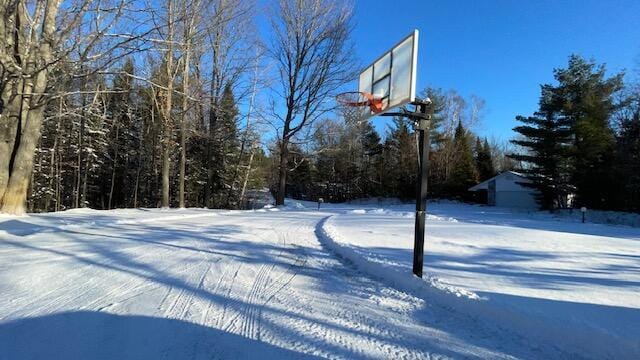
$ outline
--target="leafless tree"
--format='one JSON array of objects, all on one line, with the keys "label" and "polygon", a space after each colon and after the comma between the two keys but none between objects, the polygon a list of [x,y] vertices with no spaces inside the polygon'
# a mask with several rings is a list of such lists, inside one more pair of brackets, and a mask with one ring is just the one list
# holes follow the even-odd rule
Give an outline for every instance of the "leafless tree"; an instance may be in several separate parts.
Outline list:
[{"label": "leafless tree", "polygon": [[278,188],[276,204],[280,205],[284,204],[289,158],[288,145],[298,132],[329,111],[333,109],[333,96],[339,87],[353,77],[354,66],[349,38],[351,28],[352,6],[337,0],[280,0],[272,11],[271,20],[273,35],[270,52],[276,64],[278,81],[275,92],[281,101],[273,104],[273,114],[281,125]]},{"label": "leafless tree", "polygon": [[[76,0],[62,6],[62,0],[0,0],[0,87],[2,103],[0,114],[0,212],[13,213],[24,213],[29,182],[34,164],[34,153],[38,144],[46,105],[52,99],[66,95],[52,93],[51,78],[58,69],[64,68],[72,73],[64,76],[88,76],[79,65],[90,61],[94,62],[109,57],[111,62],[116,60],[114,49],[136,40],[136,36],[119,37],[117,43],[94,52],[100,40],[114,34],[109,33],[129,3],[123,1]],[[91,27],[92,33],[78,41],[72,41],[77,33]],[[81,89],[76,93],[87,93],[89,89]],[[74,58],[73,53],[81,54],[80,58]]]},{"label": "leafless tree", "polygon": [[[224,88],[228,85],[235,89],[240,83],[243,77],[251,67],[255,47],[258,46],[255,31],[252,31],[255,3],[251,0],[211,0],[206,7],[206,12],[209,19],[204,29],[208,42],[206,50],[210,61],[210,79],[209,96],[208,133],[206,147],[206,160],[207,180],[204,197],[206,206],[213,205],[213,191],[216,173],[225,169],[218,169],[213,161],[216,146],[221,142],[230,140],[219,138],[217,127],[222,114],[220,110],[220,102]],[[248,94],[252,91],[250,86],[245,89]],[[226,163],[223,158],[222,164],[223,168]]]},{"label": "leafless tree", "polygon": [[198,27],[202,18],[200,14],[201,6],[201,0],[183,0],[181,6],[183,25],[183,35],[181,43],[182,81],[182,89],[183,93],[182,98],[180,128],[180,153],[179,176],[179,208],[185,208],[185,182],[187,157],[186,152],[187,130],[187,120],[190,109],[189,100],[191,91],[190,87],[191,69],[196,43],[198,39]]}]

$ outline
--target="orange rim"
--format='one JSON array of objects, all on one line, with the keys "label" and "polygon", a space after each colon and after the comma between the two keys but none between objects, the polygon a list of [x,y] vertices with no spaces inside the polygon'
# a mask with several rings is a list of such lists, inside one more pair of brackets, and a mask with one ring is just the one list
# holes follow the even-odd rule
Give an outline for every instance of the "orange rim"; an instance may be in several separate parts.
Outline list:
[{"label": "orange rim", "polygon": [[382,99],[378,98],[375,98],[372,94],[363,92],[354,91],[352,92],[345,92],[337,95],[336,99],[339,103],[343,105],[356,107],[369,106],[370,110],[375,113],[378,113],[382,111]]}]

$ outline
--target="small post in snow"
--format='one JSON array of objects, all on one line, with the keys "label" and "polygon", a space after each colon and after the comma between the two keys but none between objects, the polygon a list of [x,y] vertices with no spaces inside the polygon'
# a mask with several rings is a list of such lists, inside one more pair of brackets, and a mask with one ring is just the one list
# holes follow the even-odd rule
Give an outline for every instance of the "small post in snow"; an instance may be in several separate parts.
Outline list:
[{"label": "small post in snow", "polygon": [[585,223],[585,217],[587,209],[586,207],[581,207],[581,210],[580,208],[582,215],[582,223]]},{"label": "small post in snow", "polygon": [[318,210],[320,210],[321,204],[322,203],[324,202],[324,199],[320,197],[321,198],[318,198],[317,202]]}]

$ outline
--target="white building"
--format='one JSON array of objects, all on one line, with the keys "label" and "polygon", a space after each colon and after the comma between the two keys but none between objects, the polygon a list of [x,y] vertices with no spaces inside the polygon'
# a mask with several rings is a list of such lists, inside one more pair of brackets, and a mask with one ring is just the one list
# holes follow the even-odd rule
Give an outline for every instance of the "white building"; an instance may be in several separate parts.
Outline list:
[{"label": "white building", "polygon": [[511,171],[507,171],[474,186],[468,189],[470,191],[486,193],[486,201],[487,205],[493,206],[519,208],[529,208],[534,209],[539,207],[535,199],[536,194],[536,190],[522,185],[524,183],[531,183],[524,175]]}]

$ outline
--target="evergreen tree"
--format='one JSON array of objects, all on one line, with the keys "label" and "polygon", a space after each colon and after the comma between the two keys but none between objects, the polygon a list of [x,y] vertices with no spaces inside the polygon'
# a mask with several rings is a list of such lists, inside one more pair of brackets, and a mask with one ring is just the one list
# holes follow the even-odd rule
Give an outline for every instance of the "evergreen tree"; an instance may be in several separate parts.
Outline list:
[{"label": "evergreen tree", "polygon": [[476,158],[475,158],[479,181],[484,181],[496,175],[493,162],[493,158],[490,145],[485,137],[484,142],[481,142],[479,137],[476,137],[476,144],[475,146]]},{"label": "evergreen tree", "polygon": [[538,190],[538,202],[543,209],[552,209],[566,206],[567,195],[573,191],[569,183],[571,171],[568,157],[572,132],[570,126],[570,121],[551,112],[545,114],[537,112],[533,117],[516,116],[516,120],[524,124],[513,129],[518,133],[522,135],[522,139],[512,140],[513,143],[526,149],[525,153],[509,155],[514,159],[525,163],[528,165],[521,170],[532,183],[526,185]]},{"label": "evergreen tree", "polygon": [[430,123],[430,140],[429,173],[429,195],[437,197],[448,196],[448,182],[452,172],[452,165],[456,156],[454,138],[455,128],[464,116],[467,104],[462,97],[452,90],[446,92],[439,88],[427,87],[423,93],[425,97],[431,98],[430,114],[431,118]]},{"label": "evergreen tree", "polygon": [[442,125],[445,120],[444,114],[443,114],[447,99],[446,95],[442,89],[438,88],[427,87],[423,92],[425,98],[429,98],[431,101],[431,105],[429,109],[431,119],[430,120],[430,140],[432,148],[437,149],[441,147],[442,143],[446,141],[446,136],[442,129]]},{"label": "evergreen tree", "polygon": [[114,78],[107,108],[109,120],[109,129],[107,133],[108,147],[105,163],[109,165],[103,168],[100,178],[102,203],[106,204],[107,209],[118,207],[126,207],[129,194],[122,191],[133,186],[131,178],[135,175],[130,170],[135,168],[134,158],[132,151],[136,146],[136,137],[140,132],[135,130],[139,123],[134,120],[135,112],[133,107],[134,99],[134,92],[132,78],[127,74],[134,74],[134,62],[129,58],[124,63],[119,73]]},{"label": "evergreen tree", "polygon": [[[229,191],[233,191],[231,182],[237,179],[232,179],[233,171],[232,165],[238,154],[239,148],[237,124],[238,111],[231,85],[225,86],[220,102],[219,118],[216,124],[212,161],[215,170],[213,178],[212,198],[205,200],[213,207],[225,207]],[[228,204],[233,207],[235,204]]]},{"label": "evergreen tree", "polygon": [[391,196],[395,196],[404,199],[414,198],[416,191],[417,159],[416,141],[407,121],[402,118],[394,118],[392,127],[385,142],[386,162],[384,163],[386,192]]},{"label": "evergreen tree", "polygon": [[297,199],[310,200],[314,200],[314,191],[313,187],[314,181],[314,171],[313,164],[311,163],[309,155],[305,153],[299,145],[292,143],[289,150],[290,157],[288,181],[287,186],[287,195]]},{"label": "evergreen tree", "polygon": [[478,179],[477,171],[473,153],[469,141],[469,134],[464,128],[461,121],[459,122],[455,132],[454,139],[455,156],[450,177],[447,183],[447,189],[450,196],[461,198],[465,198],[469,197],[468,188],[476,184]]},{"label": "evergreen tree", "polygon": [[597,65],[576,55],[571,55],[567,69],[555,69],[554,76],[559,85],[543,85],[543,95],[540,108],[542,112],[558,112],[569,121],[574,136],[572,151],[573,168],[572,181],[576,188],[577,201],[580,204],[595,208],[606,208],[612,197],[612,188],[603,184],[612,184],[614,171],[613,171],[615,143],[614,133],[610,125],[610,118],[616,107],[612,96],[622,88],[622,73],[606,79],[606,69],[604,65]]},{"label": "evergreen tree", "polygon": [[617,189],[616,204],[620,210],[640,212],[640,93],[628,107],[626,115],[621,119],[619,133],[617,139],[616,164],[616,184],[615,188]]},{"label": "evergreen tree", "polygon": [[363,193],[364,197],[378,196],[382,196],[383,194],[381,187],[381,176],[383,176],[383,167],[382,154],[383,148],[380,136],[370,122],[365,122],[362,129],[363,135],[362,143],[363,143],[362,149],[363,165],[361,171],[361,177],[363,180]]}]

